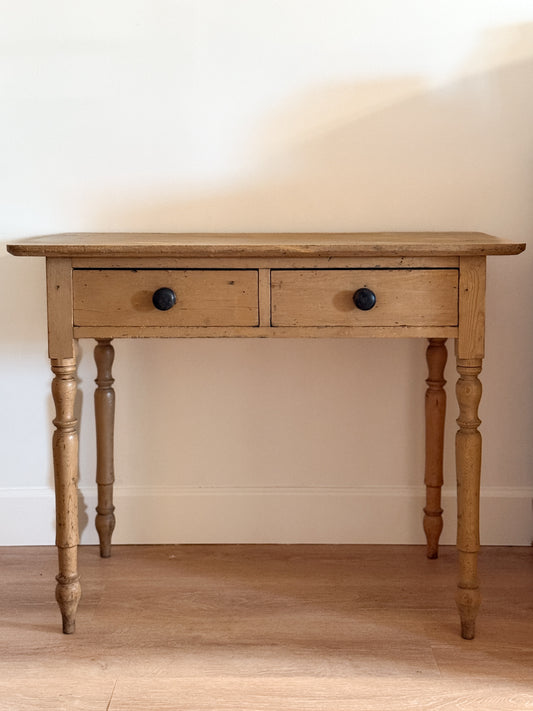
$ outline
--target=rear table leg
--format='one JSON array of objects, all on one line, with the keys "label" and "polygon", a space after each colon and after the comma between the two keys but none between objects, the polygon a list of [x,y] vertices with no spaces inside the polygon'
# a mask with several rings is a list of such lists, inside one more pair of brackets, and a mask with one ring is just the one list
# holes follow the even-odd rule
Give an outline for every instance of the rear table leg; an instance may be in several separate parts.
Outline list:
[{"label": "rear table leg", "polygon": [[97,446],[97,466],[96,477],[98,492],[98,502],[95,523],[100,542],[100,555],[105,558],[111,556],[111,538],[115,525],[113,498],[114,470],[113,457],[114,429],[115,394],[113,388],[112,366],[114,358],[114,349],[111,343],[111,339],[98,339],[94,352],[97,371],[95,398],[96,436]]},{"label": "rear table leg", "polygon": [[425,481],[426,489],[426,505],[424,509],[424,529],[427,541],[427,558],[438,558],[438,544],[443,525],[441,502],[441,489],[443,482],[443,454],[446,401],[444,370],[447,359],[446,339],[431,338],[426,353],[428,368],[427,388],[425,399],[426,435]]}]

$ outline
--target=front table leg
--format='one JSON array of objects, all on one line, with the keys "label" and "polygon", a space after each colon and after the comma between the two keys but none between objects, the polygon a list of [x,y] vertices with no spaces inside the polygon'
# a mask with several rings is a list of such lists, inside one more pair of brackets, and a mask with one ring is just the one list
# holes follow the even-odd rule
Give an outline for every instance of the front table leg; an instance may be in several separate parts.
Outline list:
[{"label": "front table leg", "polygon": [[77,547],[79,542],[78,525],[78,441],[77,422],[74,416],[74,409],[77,386],[76,377],[76,360],[73,358],[61,360],[57,359],[52,360],[52,370],[55,376],[52,382],[52,393],[56,411],[56,416],[53,422],[56,428],[53,435],[53,453],[56,507],[56,544],[58,549],[59,571],[57,576],[56,599],[59,605],[62,617],[64,634],[72,634],[75,630],[75,617],[81,594],[81,589],[77,567]]},{"label": "front table leg", "polygon": [[475,621],[480,603],[480,598],[477,568],[477,557],[480,545],[479,534],[479,515],[481,452],[482,441],[479,426],[478,409],[482,392],[482,386],[478,378],[482,365],[481,359],[469,360],[457,358],[457,369],[460,375],[456,390],[459,407],[458,430],[456,437],[457,503],[458,511],[457,547],[459,554],[459,579],[456,600],[460,615],[462,638],[473,639],[475,634]]},{"label": "front table leg", "polygon": [[111,343],[111,339],[98,339],[94,351],[94,355],[97,368],[96,389],[94,397],[95,403],[96,434],[97,446],[97,466],[96,477],[98,492],[98,502],[95,523],[100,542],[100,556],[106,558],[111,556],[111,538],[115,525],[113,498],[114,470],[113,461],[115,395],[113,388],[112,366],[114,358],[114,349]]}]

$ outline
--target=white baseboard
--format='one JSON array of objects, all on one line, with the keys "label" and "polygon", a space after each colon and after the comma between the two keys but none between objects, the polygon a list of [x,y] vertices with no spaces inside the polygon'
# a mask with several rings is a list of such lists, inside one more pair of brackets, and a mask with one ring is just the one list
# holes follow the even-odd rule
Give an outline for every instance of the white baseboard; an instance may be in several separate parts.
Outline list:
[{"label": "white baseboard", "polygon": [[[117,523],[112,542],[120,544],[203,543],[332,543],[419,544],[424,542],[422,527],[423,487],[381,486],[282,488],[117,487],[115,493]],[[0,545],[50,545],[54,543],[54,499],[52,490],[44,488],[0,488]],[[481,499],[481,542],[487,545],[530,545],[532,538],[532,510],[533,488],[492,487],[483,489]],[[82,544],[93,544],[97,542],[93,521],[97,490],[92,487],[80,490],[80,527]],[[456,507],[454,489],[443,489],[444,529],[441,540],[442,544],[454,544]]]}]

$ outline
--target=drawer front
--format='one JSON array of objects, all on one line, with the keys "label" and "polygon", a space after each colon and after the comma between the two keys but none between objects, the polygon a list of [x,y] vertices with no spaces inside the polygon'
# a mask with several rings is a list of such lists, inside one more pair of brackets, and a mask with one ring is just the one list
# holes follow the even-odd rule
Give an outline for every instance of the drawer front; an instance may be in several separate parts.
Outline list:
[{"label": "drawer front", "polygon": [[[458,322],[458,269],[316,269],[312,270],[275,270],[271,271],[272,326],[376,326],[380,327],[409,326],[455,326]],[[363,287],[375,293],[375,305],[363,311],[354,304],[354,293]]]},{"label": "drawer front", "polygon": [[[258,326],[258,270],[181,270],[147,269],[132,270],[124,269],[75,269],[73,273],[74,326],[183,326]],[[172,289],[177,302],[167,310],[160,310],[154,306],[152,299],[155,292],[163,288]]]}]

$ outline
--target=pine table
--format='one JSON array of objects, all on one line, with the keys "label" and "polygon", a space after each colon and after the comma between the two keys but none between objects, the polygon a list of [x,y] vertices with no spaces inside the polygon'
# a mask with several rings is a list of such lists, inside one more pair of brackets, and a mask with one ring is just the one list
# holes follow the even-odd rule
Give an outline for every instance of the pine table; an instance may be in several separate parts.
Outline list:
[{"label": "pine table", "polygon": [[459,410],[456,450],[458,514],[457,533],[459,576],[456,598],[464,638],[473,639],[480,598],[477,569],[481,451],[478,411],[481,394],[480,374],[484,355],[486,257],[519,254],[526,246],[481,233],[455,232],[451,233],[168,234],[66,234],[35,237],[7,245],[10,253],[19,256],[37,256],[46,258],[49,356],[53,373],[52,392],[56,410],[53,450],[56,505],[56,540],[59,560],[56,593],[65,633],[73,633],[81,589],[77,563],[78,529],[77,491],[78,469],[78,433],[74,410],[77,384],[76,339],[96,338],[97,387],[95,395],[98,501],[96,523],[103,558],[111,555],[111,537],[115,522],[113,499],[113,441],[115,397],[112,385],[113,338],[255,337],[292,338],[414,337],[427,339],[426,446],[424,527],[429,558],[437,558],[442,519],[440,500],[445,403],[443,370],[447,359],[446,338],[454,339],[458,379],[456,392]]}]

